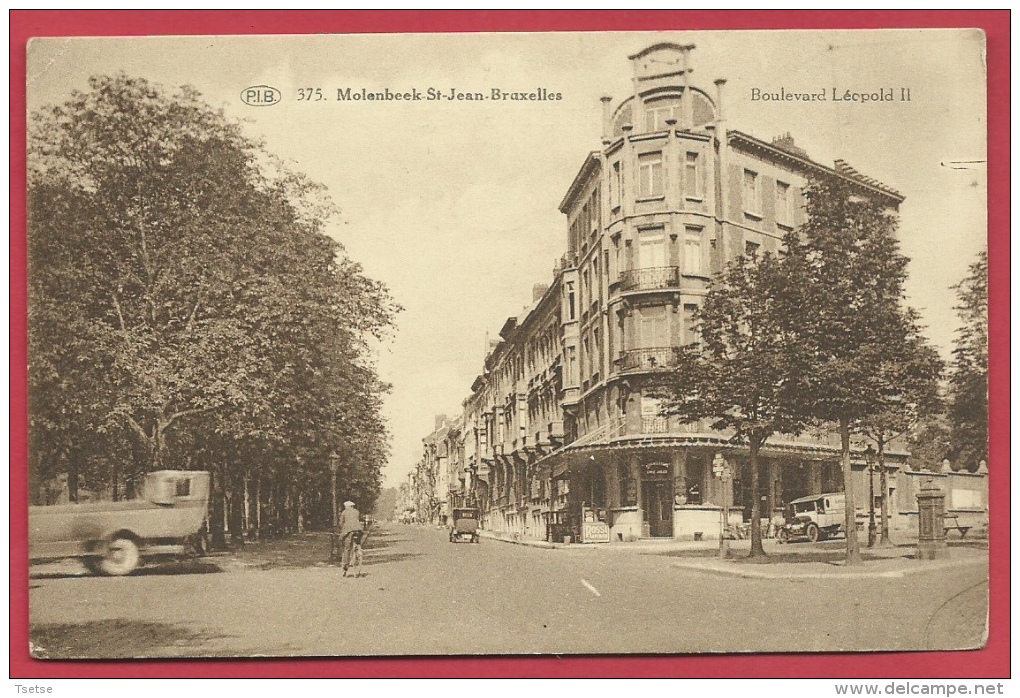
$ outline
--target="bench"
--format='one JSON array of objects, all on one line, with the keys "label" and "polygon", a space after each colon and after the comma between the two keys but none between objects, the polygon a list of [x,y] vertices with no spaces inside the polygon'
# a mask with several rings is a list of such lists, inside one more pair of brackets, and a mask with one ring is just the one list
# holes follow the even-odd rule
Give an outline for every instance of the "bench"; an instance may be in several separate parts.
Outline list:
[{"label": "bench", "polygon": [[953,530],[959,531],[961,538],[964,538],[972,526],[966,525],[961,525],[957,515],[946,515],[943,521],[944,534],[948,534],[948,531]]}]

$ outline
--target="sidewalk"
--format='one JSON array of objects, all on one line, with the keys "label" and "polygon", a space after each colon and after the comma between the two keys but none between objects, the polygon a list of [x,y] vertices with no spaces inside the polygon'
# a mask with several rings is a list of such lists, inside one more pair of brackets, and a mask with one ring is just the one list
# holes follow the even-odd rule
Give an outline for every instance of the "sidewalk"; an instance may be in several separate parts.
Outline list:
[{"label": "sidewalk", "polygon": [[587,551],[599,554],[642,554],[673,558],[670,566],[704,573],[752,579],[819,579],[896,578],[914,574],[964,566],[988,564],[987,539],[950,539],[948,559],[934,561],[914,560],[916,537],[905,531],[896,533],[896,545],[886,548],[866,548],[866,535],[861,548],[864,565],[847,568],[843,563],[844,538],[817,544],[803,543],[781,544],[770,538],[762,542],[767,556],[764,562],[746,560],[750,547],[750,540],[730,540],[728,558],[719,558],[719,541],[686,541],[670,539],[656,539],[614,544],[566,544],[515,538],[489,531],[479,531],[484,539],[539,548]]}]

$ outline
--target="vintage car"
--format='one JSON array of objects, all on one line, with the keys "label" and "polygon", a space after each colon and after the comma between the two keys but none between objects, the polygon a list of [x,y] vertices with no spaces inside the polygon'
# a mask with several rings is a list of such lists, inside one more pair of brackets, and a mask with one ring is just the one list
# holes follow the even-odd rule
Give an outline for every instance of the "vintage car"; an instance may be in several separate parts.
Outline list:
[{"label": "vintage car", "polygon": [[776,536],[779,541],[784,543],[799,538],[805,538],[812,542],[817,542],[843,532],[845,512],[845,495],[841,493],[828,493],[799,498],[792,501],[786,506],[785,523],[777,532]]},{"label": "vintage car", "polygon": [[186,551],[189,538],[198,534],[206,517],[209,494],[210,477],[208,472],[163,470],[147,473],[140,495],[137,499],[29,507],[29,556],[32,561],[74,557],[81,558],[91,571],[114,576],[131,574],[142,562],[143,558],[180,555]]},{"label": "vintage car", "polygon": [[457,542],[465,539],[473,543],[479,543],[479,510],[475,508],[454,508],[450,520],[450,527],[449,538],[450,542]]}]

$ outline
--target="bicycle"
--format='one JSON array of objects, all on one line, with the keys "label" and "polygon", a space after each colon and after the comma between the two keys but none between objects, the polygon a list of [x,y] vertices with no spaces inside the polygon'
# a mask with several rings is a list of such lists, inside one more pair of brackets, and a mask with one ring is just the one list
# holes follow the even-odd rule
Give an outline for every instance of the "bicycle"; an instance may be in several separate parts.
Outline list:
[{"label": "bicycle", "polygon": [[[349,567],[355,569],[354,577],[359,578],[363,575],[362,570],[364,553],[363,548],[364,544],[367,539],[367,531],[355,531],[351,533],[352,539],[351,559],[349,561]],[[348,574],[349,569],[345,568],[343,572],[345,578]]]}]

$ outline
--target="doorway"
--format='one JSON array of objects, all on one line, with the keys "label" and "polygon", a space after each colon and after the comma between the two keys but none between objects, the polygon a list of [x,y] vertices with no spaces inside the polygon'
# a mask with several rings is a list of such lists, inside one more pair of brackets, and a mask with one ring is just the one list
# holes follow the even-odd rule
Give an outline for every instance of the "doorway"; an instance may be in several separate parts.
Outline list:
[{"label": "doorway", "polygon": [[656,481],[642,481],[643,520],[647,523],[650,537],[673,537],[673,507],[672,484],[668,481],[658,480]]}]

